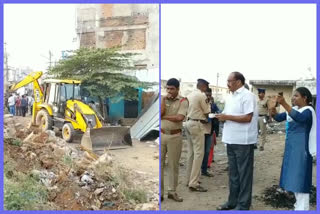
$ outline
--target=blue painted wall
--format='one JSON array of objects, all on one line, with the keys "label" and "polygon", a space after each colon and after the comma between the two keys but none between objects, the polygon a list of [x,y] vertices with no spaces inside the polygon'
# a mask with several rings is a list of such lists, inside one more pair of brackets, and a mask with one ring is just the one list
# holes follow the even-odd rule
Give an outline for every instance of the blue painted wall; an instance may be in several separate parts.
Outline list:
[{"label": "blue painted wall", "polygon": [[[123,118],[124,116],[124,99],[122,94],[117,95],[119,96],[114,97],[109,99],[108,97],[106,100],[106,102],[109,106],[109,117],[118,118]],[[138,88],[138,115],[140,115],[142,108],[142,94],[143,90],[142,88]]]}]

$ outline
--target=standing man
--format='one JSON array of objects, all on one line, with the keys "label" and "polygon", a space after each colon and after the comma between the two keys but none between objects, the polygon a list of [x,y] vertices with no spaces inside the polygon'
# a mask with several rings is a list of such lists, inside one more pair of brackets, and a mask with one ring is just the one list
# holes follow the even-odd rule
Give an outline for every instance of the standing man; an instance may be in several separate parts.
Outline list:
[{"label": "standing man", "polygon": [[258,98],[259,96],[258,105],[258,113],[259,111],[258,125],[260,132],[261,143],[259,147],[259,150],[262,151],[264,150],[264,146],[266,142],[266,126],[268,118],[268,104],[267,106],[268,101],[265,97],[265,89],[259,88],[258,89]]},{"label": "standing man", "polygon": [[16,104],[15,102],[16,110],[16,115],[18,116],[22,116],[21,109],[21,98],[19,94],[16,99]]},{"label": "standing man", "polygon": [[178,80],[174,78],[168,80],[166,88],[167,94],[161,98],[161,202],[164,198],[164,168],[166,155],[168,154],[168,176],[169,180],[168,191],[168,198],[172,199],[178,202],[182,202],[183,198],[176,193],[176,189],[178,184],[179,168],[179,162],[181,154],[182,146],[182,122],[187,114],[188,102],[186,98],[179,96],[179,86],[180,84]]},{"label": "standing man", "polygon": [[199,185],[200,172],[204,154],[205,133],[205,129],[204,124],[208,123],[207,118],[210,111],[210,106],[205,93],[207,91],[209,83],[205,80],[198,78],[197,89],[187,96],[188,102],[189,100],[189,105],[186,126],[186,133],[188,140],[187,175],[187,184],[190,191],[206,192],[208,190]]},{"label": "standing man", "polygon": [[21,112],[21,116],[25,117],[27,110],[28,103],[27,99],[25,95],[22,95],[21,103],[20,106]]},{"label": "standing man", "polygon": [[[219,126],[220,124],[218,119],[217,118],[213,118],[212,121],[212,128],[214,131],[216,135],[217,138],[219,135]],[[215,98],[211,97],[212,98],[211,103],[211,113],[218,114],[216,113],[221,113],[220,110],[214,101],[214,99]]]},{"label": "standing man", "polygon": [[237,72],[232,72],[228,78],[228,87],[232,94],[226,101],[225,109],[222,114],[215,116],[221,121],[225,121],[222,136],[222,142],[227,143],[227,152],[229,168],[229,196],[227,202],[216,209],[220,210],[229,210],[233,209],[240,210],[249,210],[251,205],[252,191],[253,171],[254,149],[254,145],[257,141],[257,109],[255,96],[244,87],[245,79],[241,73]]},{"label": "standing man", "polygon": [[[204,151],[204,155],[201,167],[201,175],[209,177],[213,177],[214,176],[207,171],[208,167],[208,161],[210,150],[212,143],[212,136],[213,132],[212,125],[212,120],[210,117],[207,124],[204,124],[205,128],[205,140]],[[208,89],[205,93],[207,97],[207,101],[210,105],[212,107],[212,103],[211,100],[213,99],[212,96],[212,90],[213,89],[209,88]],[[212,110],[212,108],[211,109],[211,113],[213,113]]]},{"label": "standing man", "polygon": [[13,114],[11,115],[15,116],[15,98],[13,94],[11,94],[11,95],[8,99],[8,103],[10,114]]}]

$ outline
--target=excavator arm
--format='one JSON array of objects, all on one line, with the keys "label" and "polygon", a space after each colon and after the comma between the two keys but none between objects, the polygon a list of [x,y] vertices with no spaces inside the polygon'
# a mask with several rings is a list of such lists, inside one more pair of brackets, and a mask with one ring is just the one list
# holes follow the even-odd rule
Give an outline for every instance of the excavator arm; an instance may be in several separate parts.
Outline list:
[{"label": "excavator arm", "polygon": [[36,116],[35,111],[37,108],[37,106],[43,103],[43,93],[39,84],[38,79],[42,76],[43,72],[39,71],[35,71],[37,72],[32,72],[21,81],[11,86],[9,91],[12,92],[31,83],[32,81],[33,85],[34,97],[33,112],[34,112],[32,118],[33,124],[35,124],[35,122]]}]

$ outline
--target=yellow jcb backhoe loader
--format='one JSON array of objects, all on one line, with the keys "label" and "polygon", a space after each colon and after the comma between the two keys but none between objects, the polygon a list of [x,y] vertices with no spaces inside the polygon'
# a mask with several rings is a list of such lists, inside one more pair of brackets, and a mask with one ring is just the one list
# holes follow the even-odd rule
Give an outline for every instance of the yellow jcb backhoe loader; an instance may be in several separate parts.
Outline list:
[{"label": "yellow jcb backhoe loader", "polygon": [[71,80],[49,79],[44,80],[43,88],[40,87],[38,80],[42,75],[41,71],[30,73],[26,78],[11,87],[10,90],[12,92],[33,82],[34,94],[34,99],[32,121],[32,125],[39,126],[42,131],[49,130],[55,127],[59,128],[62,132],[63,139],[68,142],[72,142],[75,132],[78,131],[85,133],[81,140],[81,145],[91,150],[100,150],[106,148],[113,149],[122,148],[133,145],[128,127],[114,126],[103,127],[94,110],[88,105],[81,101],[80,88],[81,81]]}]

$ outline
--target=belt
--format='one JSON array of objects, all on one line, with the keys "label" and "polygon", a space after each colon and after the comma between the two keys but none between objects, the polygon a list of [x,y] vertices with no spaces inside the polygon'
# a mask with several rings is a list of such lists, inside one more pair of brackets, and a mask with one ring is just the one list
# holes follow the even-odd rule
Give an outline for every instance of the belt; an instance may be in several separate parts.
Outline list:
[{"label": "belt", "polygon": [[259,113],[259,117],[266,116],[268,115],[260,115]]},{"label": "belt", "polygon": [[204,123],[209,123],[205,120],[197,119],[193,119],[189,118],[187,119],[190,120],[199,122]]},{"label": "belt", "polygon": [[182,129],[168,130],[161,129],[161,133],[171,135],[177,134],[182,132]]}]

